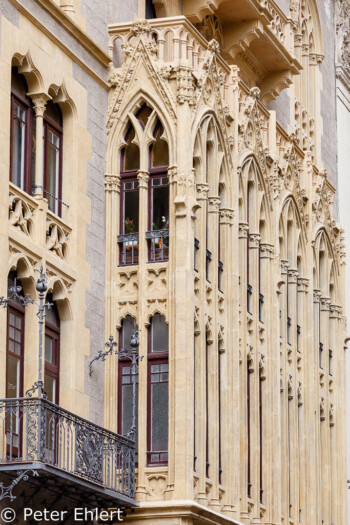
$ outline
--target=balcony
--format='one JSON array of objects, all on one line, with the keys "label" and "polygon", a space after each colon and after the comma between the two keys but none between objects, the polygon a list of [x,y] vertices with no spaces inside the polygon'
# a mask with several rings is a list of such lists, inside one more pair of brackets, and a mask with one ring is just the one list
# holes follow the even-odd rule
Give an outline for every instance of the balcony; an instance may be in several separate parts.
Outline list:
[{"label": "balcony", "polygon": [[98,426],[44,399],[30,398],[0,399],[0,481],[5,485],[14,484],[15,478],[23,477],[29,472],[28,480],[19,484],[18,491],[25,499],[38,492],[42,495],[49,493],[68,497],[65,505],[73,503],[76,495],[86,506],[114,507],[127,508],[136,505],[134,498],[135,458],[135,445],[133,441]]},{"label": "balcony", "polygon": [[160,262],[167,261],[169,257],[169,232],[168,228],[163,230],[154,230],[146,232],[146,237],[148,244],[148,256],[149,262]]},{"label": "balcony", "polygon": [[[299,74],[302,68],[294,54],[294,38],[291,22],[273,0],[219,0],[209,7],[207,2],[188,0],[183,3],[184,16],[175,16],[153,19],[149,21],[152,30],[150,35],[157,48],[155,59],[163,66],[169,68],[169,83],[176,78],[175,74],[179,65],[191,66],[196,75],[200,75],[206,64],[206,53],[210,40],[214,39],[219,43],[221,58],[220,65],[225,72],[228,65],[238,65],[240,69],[240,77],[250,88],[256,86],[260,88],[262,101],[265,103],[277,97],[281,91],[292,83],[293,75]],[[132,23],[121,23],[109,25],[110,53],[114,58],[114,67],[120,67],[130,53],[129,47],[133,40]]]},{"label": "balcony", "polygon": [[139,233],[127,233],[118,235],[117,241],[120,246],[120,265],[124,266],[138,264],[139,260]]}]

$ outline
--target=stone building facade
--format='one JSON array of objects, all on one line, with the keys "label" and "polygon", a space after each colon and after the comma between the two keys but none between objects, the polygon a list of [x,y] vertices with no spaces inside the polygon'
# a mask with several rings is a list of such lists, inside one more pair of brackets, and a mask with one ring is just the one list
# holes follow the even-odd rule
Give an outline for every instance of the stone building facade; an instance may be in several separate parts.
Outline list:
[{"label": "stone building facade", "polygon": [[[0,4],[1,116],[1,149],[0,294],[6,297],[8,285],[19,280],[24,293],[35,297],[36,270],[44,266],[53,313],[46,317],[44,375],[49,401],[39,402],[55,413],[49,441],[46,423],[44,464],[50,451],[51,467],[61,460],[59,430],[65,428],[55,405],[96,425],[91,433],[77,431],[75,472],[91,495],[97,478],[103,506],[112,506],[106,476],[133,481],[118,456],[111,455],[112,432],[127,436],[132,422],[132,369],[129,361],[112,354],[88,367],[111,334],[121,349],[130,350],[130,337],[138,328],[140,361],[137,379],[137,421],[135,493],[117,504],[133,508],[124,521],[154,525],[189,524],[342,525],[347,520],[345,374],[345,262],[344,231],[338,221],[343,195],[337,195],[339,147],[345,156],[350,132],[346,117],[341,132],[337,128],[336,99],[346,74],[348,31],[342,22],[344,2],[305,0],[185,0],[121,1],[58,0],[6,0]],[[0,313],[1,398],[20,399],[37,379],[39,339],[33,303],[21,310],[13,300]],[[8,447],[15,447],[17,463],[27,434],[20,422],[24,409],[10,416],[17,433],[2,423],[5,461],[0,459],[0,477],[5,471],[9,484]],[[339,68],[336,77],[334,60],[338,36]],[[8,434],[18,436],[9,446]]]}]

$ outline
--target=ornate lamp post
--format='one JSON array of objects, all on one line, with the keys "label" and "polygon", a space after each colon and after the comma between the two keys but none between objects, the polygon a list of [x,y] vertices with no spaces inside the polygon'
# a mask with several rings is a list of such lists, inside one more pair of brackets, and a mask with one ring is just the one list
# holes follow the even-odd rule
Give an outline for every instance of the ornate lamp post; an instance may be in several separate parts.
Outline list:
[{"label": "ornate lamp post", "polygon": [[140,343],[138,333],[140,332],[135,327],[135,331],[130,340],[130,345],[132,349],[130,353],[127,352],[123,349],[118,352],[115,348],[117,347],[117,343],[113,339],[112,334],[109,338],[109,342],[104,345],[109,349],[103,353],[101,349],[89,364],[89,372],[91,377],[93,372],[92,367],[93,362],[100,360],[105,361],[106,356],[113,353],[118,356],[118,360],[125,359],[129,359],[131,362],[132,390],[132,425],[130,430],[126,436],[134,441],[135,441],[136,427],[136,388],[139,363],[144,357],[139,355],[138,348]]}]

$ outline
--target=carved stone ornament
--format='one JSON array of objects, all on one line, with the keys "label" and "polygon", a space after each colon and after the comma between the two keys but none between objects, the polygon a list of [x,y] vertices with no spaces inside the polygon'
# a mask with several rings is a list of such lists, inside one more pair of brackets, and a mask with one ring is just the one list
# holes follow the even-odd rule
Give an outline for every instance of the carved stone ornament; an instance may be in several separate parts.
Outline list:
[{"label": "carved stone ornament", "polygon": [[234,214],[234,210],[233,210],[229,208],[221,208],[220,211],[220,224],[227,224],[231,225],[233,224]]},{"label": "carved stone ornament", "polygon": [[105,190],[110,192],[113,191],[120,191],[120,187],[121,179],[119,175],[107,175],[106,173],[105,178]]},{"label": "carved stone ornament", "polygon": [[256,233],[252,233],[250,234],[249,235],[249,248],[254,249],[255,249],[259,248],[260,242],[260,238],[261,240],[260,234]]},{"label": "carved stone ornament", "polygon": [[209,185],[206,183],[200,183],[196,185],[197,193],[197,200],[206,200],[208,197],[209,189]]},{"label": "carved stone ornament", "polygon": [[335,2],[336,10],[336,21],[337,43],[337,57],[338,63],[344,67],[350,73],[350,5],[349,0],[338,0]]},{"label": "carved stone ornament", "polygon": [[248,223],[239,222],[239,238],[247,238],[248,230],[249,232],[249,227]]}]

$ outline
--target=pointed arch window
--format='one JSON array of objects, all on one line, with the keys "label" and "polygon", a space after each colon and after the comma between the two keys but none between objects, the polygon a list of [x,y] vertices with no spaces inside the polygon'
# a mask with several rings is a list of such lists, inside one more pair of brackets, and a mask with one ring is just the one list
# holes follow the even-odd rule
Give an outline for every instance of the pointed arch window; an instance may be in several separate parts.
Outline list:
[{"label": "pointed arch window", "polygon": [[147,411],[147,463],[149,466],[156,465],[166,465],[168,461],[168,380],[169,373],[168,352],[168,327],[163,316],[157,313],[152,317],[150,326],[148,332],[148,388]]},{"label": "pointed arch window", "polygon": [[10,181],[21,189],[30,194],[32,193],[33,180],[35,169],[35,120],[33,107],[31,101],[27,95],[28,87],[24,76],[19,74],[17,67],[13,67],[11,79],[11,133],[10,156]]},{"label": "pointed arch window", "polygon": [[[136,454],[137,459],[138,443],[138,376],[133,377],[131,363],[129,359],[122,359],[119,361],[118,382],[118,432],[122,435],[127,436],[131,429],[132,425],[132,402],[133,380],[134,378],[136,382],[136,430],[135,434]],[[123,350],[129,353],[133,350],[130,344],[131,337],[137,329],[136,320],[128,314],[122,322],[120,331],[119,332],[119,350]]]},{"label": "pointed arch window", "polygon": [[148,241],[148,252],[149,262],[166,261],[169,256],[169,185],[168,172],[169,156],[168,145],[164,138],[164,129],[159,119],[155,126],[153,135],[154,141],[150,148],[149,165],[150,176],[149,181],[148,223],[148,230],[145,237]]}]

